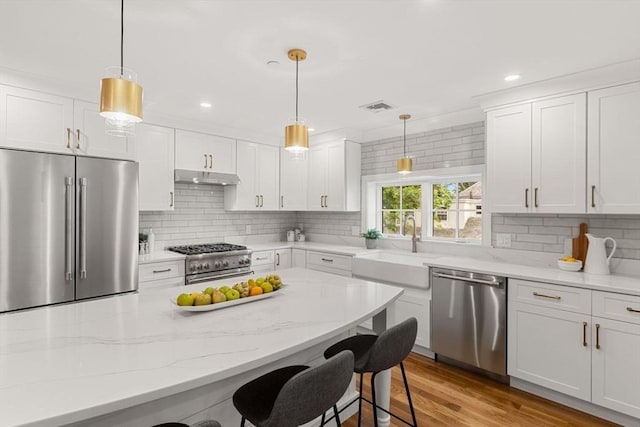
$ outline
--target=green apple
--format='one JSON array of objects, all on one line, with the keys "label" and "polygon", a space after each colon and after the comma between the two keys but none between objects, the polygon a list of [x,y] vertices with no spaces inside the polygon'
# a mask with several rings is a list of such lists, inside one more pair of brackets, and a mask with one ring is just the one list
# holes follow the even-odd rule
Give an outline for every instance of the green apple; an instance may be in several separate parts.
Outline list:
[{"label": "green apple", "polygon": [[176,301],[178,306],[191,306],[193,305],[195,300],[190,294],[182,293],[177,297],[177,301]]}]

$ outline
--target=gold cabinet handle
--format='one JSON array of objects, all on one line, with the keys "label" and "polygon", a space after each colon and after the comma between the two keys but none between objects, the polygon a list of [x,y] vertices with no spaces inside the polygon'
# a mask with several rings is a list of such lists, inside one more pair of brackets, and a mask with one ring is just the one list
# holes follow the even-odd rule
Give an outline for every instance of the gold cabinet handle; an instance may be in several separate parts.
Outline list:
[{"label": "gold cabinet handle", "polygon": [[204,168],[205,168],[209,167],[207,165],[207,154],[204,154]]},{"label": "gold cabinet handle", "polygon": [[586,321],[584,322],[583,323],[583,346],[586,347],[587,345],[587,340],[586,336],[587,330],[587,325],[588,325]]},{"label": "gold cabinet handle", "polygon": [[328,195],[325,195],[324,198],[324,207],[327,208],[328,206]]},{"label": "gold cabinet handle", "polygon": [[81,139],[81,134],[80,129],[76,129],[77,139],[77,147],[75,147],[79,150],[81,147],[80,143]]},{"label": "gold cabinet handle", "polygon": [[173,207],[174,205],[174,192],[170,192],[170,207]]},{"label": "gold cabinet handle", "polygon": [[263,195],[260,195],[260,207],[263,207]]},{"label": "gold cabinet handle", "polygon": [[533,295],[539,297],[547,298],[556,300],[560,300],[561,298],[561,296],[553,295],[549,295],[541,294],[537,292],[533,292]]},{"label": "gold cabinet handle", "polygon": [[626,307],[626,309],[628,312],[639,313],[640,313],[640,310],[634,309],[631,307]]},{"label": "gold cabinet handle", "polygon": [[534,207],[538,208],[538,189],[537,186],[534,190]]},{"label": "gold cabinet handle", "polygon": [[595,190],[596,186],[594,185],[592,185],[591,188],[591,207],[594,208],[596,207],[595,202]]},{"label": "gold cabinet handle", "polygon": [[213,157],[210,153],[209,155],[209,168],[212,169],[213,161]]},{"label": "gold cabinet handle", "polygon": [[601,347],[599,341],[599,336],[600,324],[596,324],[596,349],[600,349]]},{"label": "gold cabinet handle", "polygon": [[529,188],[526,188],[525,191],[525,207],[527,208],[529,207],[528,200],[528,196]]},{"label": "gold cabinet handle", "polygon": [[67,148],[71,149],[71,141],[70,143],[71,137],[71,128],[67,128]]}]

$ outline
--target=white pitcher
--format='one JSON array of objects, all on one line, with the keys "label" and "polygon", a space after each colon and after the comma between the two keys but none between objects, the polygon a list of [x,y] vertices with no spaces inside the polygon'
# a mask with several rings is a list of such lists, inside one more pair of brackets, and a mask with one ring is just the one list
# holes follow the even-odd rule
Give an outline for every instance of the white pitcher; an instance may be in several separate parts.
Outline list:
[{"label": "white pitcher", "polygon": [[[600,238],[596,237],[588,233],[585,233],[589,243],[585,263],[584,272],[594,274],[610,274],[609,263],[616,249],[616,242],[612,237]],[[605,243],[608,239],[614,244],[611,252],[607,257]]]}]

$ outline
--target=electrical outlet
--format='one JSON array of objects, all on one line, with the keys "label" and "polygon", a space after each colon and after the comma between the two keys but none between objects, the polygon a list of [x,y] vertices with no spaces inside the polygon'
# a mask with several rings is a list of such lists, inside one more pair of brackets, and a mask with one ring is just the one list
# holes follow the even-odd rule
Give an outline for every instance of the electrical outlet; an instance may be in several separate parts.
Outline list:
[{"label": "electrical outlet", "polygon": [[352,231],[351,229],[352,236],[360,236],[360,227],[358,226],[352,226]]},{"label": "electrical outlet", "polygon": [[251,226],[252,225],[246,225],[245,228],[245,234],[251,234],[252,231]]},{"label": "electrical outlet", "polygon": [[504,233],[500,233],[496,234],[496,247],[508,248],[511,247],[511,235],[509,234]]}]

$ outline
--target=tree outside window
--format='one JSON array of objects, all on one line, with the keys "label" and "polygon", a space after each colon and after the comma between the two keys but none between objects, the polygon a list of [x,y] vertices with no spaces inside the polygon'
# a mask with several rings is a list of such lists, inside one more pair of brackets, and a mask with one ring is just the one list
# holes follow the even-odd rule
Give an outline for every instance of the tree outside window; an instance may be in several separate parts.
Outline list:
[{"label": "tree outside window", "polygon": [[413,224],[407,221],[407,217],[414,216],[416,225],[416,234],[420,235],[421,231],[422,217],[422,185],[413,185],[401,186],[392,186],[382,187],[382,233],[388,235],[405,235],[413,233]]}]

